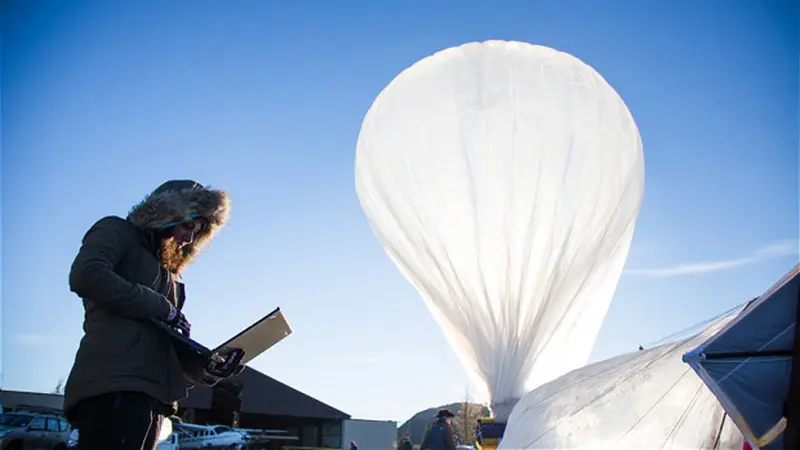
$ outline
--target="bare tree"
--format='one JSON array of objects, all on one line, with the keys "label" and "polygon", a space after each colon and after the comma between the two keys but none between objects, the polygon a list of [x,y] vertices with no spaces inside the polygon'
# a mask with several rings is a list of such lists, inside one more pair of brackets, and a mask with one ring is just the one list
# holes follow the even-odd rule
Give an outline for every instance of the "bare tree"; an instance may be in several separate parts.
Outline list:
[{"label": "bare tree", "polygon": [[63,394],[63,389],[64,379],[62,378],[63,379],[59,379],[52,393],[54,394],[61,395]]},{"label": "bare tree", "polygon": [[476,441],[476,427],[478,419],[483,415],[484,406],[470,402],[470,396],[468,388],[465,393],[465,397],[464,401],[461,405],[458,412],[453,420],[454,430],[459,437],[462,444],[466,445],[470,445]]}]

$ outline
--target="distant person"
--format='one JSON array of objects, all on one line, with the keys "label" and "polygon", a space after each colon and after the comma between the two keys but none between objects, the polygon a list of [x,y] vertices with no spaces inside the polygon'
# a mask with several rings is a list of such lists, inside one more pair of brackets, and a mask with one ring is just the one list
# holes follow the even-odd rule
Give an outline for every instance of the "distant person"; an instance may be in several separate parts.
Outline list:
[{"label": "distant person", "polygon": [[404,436],[402,441],[400,450],[413,450],[413,444],[410,439],[410,436],[406,435],[407,436]]},{"label": "distant person", "polygon": [[356,442],[355,441],[351,441],[350,444],[350,450],[358,450],[358,447]]},{"label": "distant person", "polygon": [[[182,311],[186,293],[180,279],[180,272],[201,250],[225,222],[229,212],[229,201],[226,192],[208,189],[193,181],[174,180],[164,183],[133,208],[125,219],[113,215],[100,219],[86,233],[69,275],[70,290],[82,298],[85,312],[82,337],[65,389],[64,412],[71,425],[81,432],[77,450],[154,450],[163,416],[175,415],[178,401],[187,396],[187,385],[180,362],[167,333],[157,327],[150,319],[161,320],[188,335],[191,327]],[[162,156],[159,163],[166,164],[168,159]]]},{"label": "distant person", "polygon": [[477,418],[476,431],[476,439],[477,443],[481,446],[483,446],[482,430],[481,425],[481,418]]},{"label": "distant person", "polygon": [[447,409],[443,409],[438,411],[435,417],[435,421],[426,434],[420,447],[420,450],[456,450],[457,445],[451,423],[454,414]]}]

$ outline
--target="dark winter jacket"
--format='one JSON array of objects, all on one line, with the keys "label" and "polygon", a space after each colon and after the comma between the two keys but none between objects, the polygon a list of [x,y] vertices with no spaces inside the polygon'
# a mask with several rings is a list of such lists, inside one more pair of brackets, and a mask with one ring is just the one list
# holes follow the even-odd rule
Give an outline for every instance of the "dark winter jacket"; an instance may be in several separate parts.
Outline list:
[{"label": "dark winter jacket", "polygon": [[85,312],[83,325],[84,335],[80,342],[73,366],[65,387],[64,409],[69,419],[71,409],[81,400],[109,392],[131,391],[145,393],[165,405],[165,413],[176,408],[175,402],[186,397],[188,385],[169,337],[147,319],[167,319],[171,305],[182,309],[185,297],[184,289],[177,276],[159,263],[156,231],[167,224],[199,216],[208,220],[208,226],[196,236],[185,261],[190,261],[225,223],[229,212],[229,200],[226,192],[207,189],[193,181],[175,180],[163,184],[132,209],[126,220],[112,215],[96,222],[85,235],[69,276],[70,290],[82,298]]},{"label": "dark winter jacket", "polygon": [[450,424],[443,421],[436,421],[430,428],[426,434],[420,447],[420,450],[456,450],[457,445],[456,445],[454,433]]},{"label": "dark winter jacket", "polygon": [[402,445],[401,450],[413,450],[413,446],[412,442],[408,439],[404,439]]}]

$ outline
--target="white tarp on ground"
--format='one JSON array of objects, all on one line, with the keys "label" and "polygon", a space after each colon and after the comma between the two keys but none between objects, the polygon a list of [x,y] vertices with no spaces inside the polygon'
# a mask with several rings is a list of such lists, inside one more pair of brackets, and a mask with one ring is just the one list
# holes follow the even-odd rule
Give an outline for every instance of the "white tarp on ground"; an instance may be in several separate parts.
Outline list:
[{"label": "white tarp on ground", "polygon": [[542,449],[565,448],[598,449],[723,449],[742,450],[743,436],[722,409],[715,397],[682,359],[682,355],[708,338],[728,320],[721,320],[693,337],[599,362],[571,372],[527,394],[517,405],[510,417],[500,449]]}]

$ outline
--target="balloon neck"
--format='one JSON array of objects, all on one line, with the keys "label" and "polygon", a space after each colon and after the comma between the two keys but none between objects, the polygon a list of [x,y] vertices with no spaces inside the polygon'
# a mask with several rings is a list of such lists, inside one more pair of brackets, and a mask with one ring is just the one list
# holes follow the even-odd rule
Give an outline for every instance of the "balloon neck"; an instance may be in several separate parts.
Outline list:
[{"label": "balloon neck", "polygon": [[491,411],[494,418],[495,422],[506,423],[508,422],[508,419],[515,406],[518,402],[520,398],[512,398],[501,401],[496,402],[492,402],[491,407]]}]

